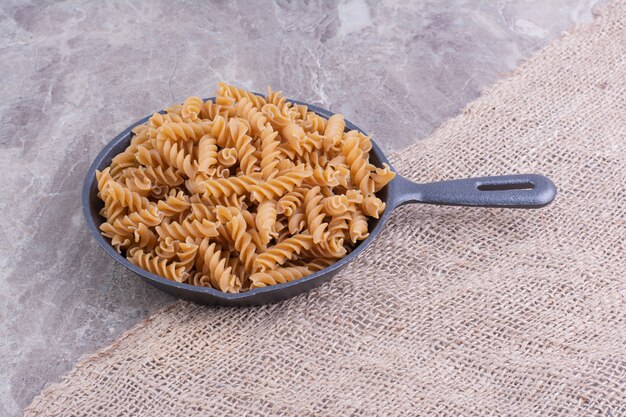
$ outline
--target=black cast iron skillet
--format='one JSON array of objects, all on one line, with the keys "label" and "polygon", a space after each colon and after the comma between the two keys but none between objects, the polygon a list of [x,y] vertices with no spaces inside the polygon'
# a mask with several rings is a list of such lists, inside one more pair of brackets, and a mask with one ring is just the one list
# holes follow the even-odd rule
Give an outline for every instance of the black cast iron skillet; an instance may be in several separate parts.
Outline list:
[{"label": "black cast iron skillet", "polygon": [[[298,295],[317,287],[331,279],[337,272],[354,259],[378,236],[393,210],[401,205],[411,203],[421,203],[442,205],[509,208],[538,208],[546,206],[555,199],[556,189],[552,181],[543,176],[534,174],[511,175],[454,180],[423,184],[414,183],[398,175],[377,195],[388,205],[379,219],[371,219],[369,223],[370,236],[358,244],[349,255],[325,269],[295,281],[256,289],[236,294],[229,294],[210,288],[194,286],[169,280],[146,271],[133,264],[114,250],[109,241],[100,234],[99,227],[105,220],[98,214],[103,205],[97,194],[96,170],[102,170],[110,164],[113,157],[124,150],[129,145],[132,134],[131,129],[137,125],[145,123],[150,117],[146,117],[130,126],[113,139],[99,154],[89,169],[84,184],[82,197],[83,203],[83,211],[88,227],[95,239],[106,252],[118,262],[137,274],[148,283],[174,296],[205,304],[231,306],[240,305],[258,305],[276,302]],[[373,141],[369,160],[375,165],[381,167],[383,163],[390,163],[378,146]],[[333,116],[331,112],[303,102],[290,100],[295,103],[306,105],[309,109],[326,118]],[[346,120],[346,130],[363,130]]]}]

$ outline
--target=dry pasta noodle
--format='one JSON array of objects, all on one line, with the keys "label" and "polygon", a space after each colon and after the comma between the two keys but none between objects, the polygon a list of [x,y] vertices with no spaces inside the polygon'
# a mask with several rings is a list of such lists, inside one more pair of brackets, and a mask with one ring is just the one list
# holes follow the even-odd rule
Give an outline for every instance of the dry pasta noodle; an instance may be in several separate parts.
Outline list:
[{"label": "dry pasta noodle", "polygon": [[327,120],[301,105],[292,104],[279,93],[268,88],[268,95],[263,97],[221,82],[215,100],[204,101],[195,96],[166,109],[166,114],[154,113],[147,123],[134,128],[130,145],[113,159],[110,166],[96,173],[99,199],[103,200],[101,232],[118,252],[143,269],[171,280],[233,293],[293,281],[325,268],[350,252],[356,243],[368,237],[368,218],[380,218],[386,204],[375,194],[393,179],[395,174],[388,166],[376,167],[369,160],[370,138],[357,131],[347,131],[343,115],[337,114]]}]

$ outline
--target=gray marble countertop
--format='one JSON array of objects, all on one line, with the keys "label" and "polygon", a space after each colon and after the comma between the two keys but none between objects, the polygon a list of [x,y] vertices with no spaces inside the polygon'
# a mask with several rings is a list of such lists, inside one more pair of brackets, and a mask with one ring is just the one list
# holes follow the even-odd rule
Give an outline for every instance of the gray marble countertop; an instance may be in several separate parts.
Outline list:
[{"label": "gray marble countertop", "polygon": [[210,96],[219,80],[262,91],[268,84],[286,94],[340,112],[372,134],[387,152],[396,151],[425,136],[496,80],[574,24],[591,20],[596,0],[511,0],[391,1],[351,0],[339,2],[256,2],[216,1],[213,5],[199,2],[39,1],[3,0],[0,4],[0,179],[0,385],[0,416],[16,416],[47,383],[57,381],[80,357],[106,345],[156,310],[174,301],[115,264],[92,240],[81,216],[80,193],[83,177],[93,157],[117,133],[139,118],[190,95]]}]

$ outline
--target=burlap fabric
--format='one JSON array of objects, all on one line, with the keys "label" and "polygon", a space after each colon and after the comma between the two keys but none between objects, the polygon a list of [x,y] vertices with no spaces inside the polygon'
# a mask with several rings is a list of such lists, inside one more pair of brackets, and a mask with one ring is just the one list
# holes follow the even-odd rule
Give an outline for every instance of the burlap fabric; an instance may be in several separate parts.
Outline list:
[{"label": "burlap fabric", "polygon": [[125,334],[116,343],[81,362],[63,381],[47,388],[26,411],[27,416],[88,416],[329,415],[626,415],[626,376],[625,321],[626,161],[626,3],[618,2],[603,10],[593,23],[559,39],[481,97],[426,140],[391,158],[399,171],[407,177],[421,181],[524,172],[544,173],[554,180],[560,192],[554,205],[535,211],[414,206],[399,209],[380,238],[361,257],[327,285],[302,297],[262,308],[209,308],[181,302],[169,307]]}]

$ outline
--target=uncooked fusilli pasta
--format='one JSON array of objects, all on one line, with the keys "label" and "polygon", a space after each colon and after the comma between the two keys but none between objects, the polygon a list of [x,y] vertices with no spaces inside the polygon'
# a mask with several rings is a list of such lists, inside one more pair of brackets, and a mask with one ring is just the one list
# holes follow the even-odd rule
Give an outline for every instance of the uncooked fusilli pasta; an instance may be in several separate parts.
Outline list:
[{"label": "uncooked fusilli pasta", "polygon": [[346,122],[340,113],[327,120],[303,106],[292,103],[270,88],[266,98],[220,82],[216,99],[204,101],[195,96],[152,115],[146,124],[134,127],[130,145],[113,159],[110,166],[96,173],[98,194],[103,203],[100,213],[106,220],[100,227],[102,234],[111,240],[111,244],[137,266],[171,280],[233,293],[297,280],[328,267],[351,251],[356,243],[368,237],[368,217],[379,218],[387,206],[376,194],[396,176],[388,166],[376,167],[368,160],[372,144],[370,138],[357,131],[345,131]]}]

